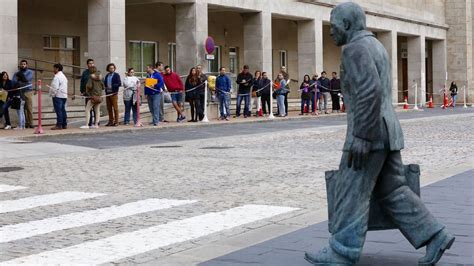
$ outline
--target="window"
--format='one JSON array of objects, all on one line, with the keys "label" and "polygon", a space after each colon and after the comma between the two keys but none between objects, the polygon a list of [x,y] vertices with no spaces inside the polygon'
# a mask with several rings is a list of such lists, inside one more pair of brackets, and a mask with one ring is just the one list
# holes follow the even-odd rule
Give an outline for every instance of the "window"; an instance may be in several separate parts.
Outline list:
[{"label": "window", "polygon": [[51,36],[47,35],[49,36],[43,36],[43,49],[48,50],[75,50],[77,49],[79,44],[78,41],[78,37],[64,36]]},{"label": "window", "polygon": [[157,61],[158,55],[158,43],[149,41],[129,41],[128,58],[128,67],[134,68],[137,76],[145,77],[146,73],[146,66],[151,64],[152,65]]},{"label": "window", "polygon": [[176,71],[176,43],[169,43],[168,46],[168,54],[169,64],[170,68],[174,71]]},{"label": "window", "polygon": [[280,50],[280,67],[286,67],[287,69],[287,51],[285,50]]},{"label": "window", "polygon": [[238,48],[236,47],[230,47],[229,50],[229,70],[227,70],[231,73],[236,74],[238,73]]},{"label": "window", "polygon": [[208,71],[212,73],[216,73],[220,71],[219,70],[221,63],[220,57],[221,55],[220,50],[220,46],[215,46],[215,49],[213,53],[214,57],[214,59],[212,60],[208,60]]}]

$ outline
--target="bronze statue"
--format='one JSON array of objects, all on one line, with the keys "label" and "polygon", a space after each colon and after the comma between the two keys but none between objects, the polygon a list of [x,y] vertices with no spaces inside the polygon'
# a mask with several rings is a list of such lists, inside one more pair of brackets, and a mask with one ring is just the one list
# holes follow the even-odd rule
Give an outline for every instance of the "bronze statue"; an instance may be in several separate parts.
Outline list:
[{"label": "bronze statue", "polygon": [[336,6],[331,13],[331,35],[337,45],[342,47],[341,69],[340,73],[342,90],[347,112],[347,133],[341,161],[334,181],[334,211],[331,223],[332,233],[328,246],[317,252],[306,252],[305,259],[315,265],[353,265],[359,260],[368,227],[370,203],[371,198],[375,198],[388,218],[402,233],[415,248],[426,246],[426,255],[418,261],[420,265],[431,265],[439,261],[445,250],[450,248],[455,239],[431,214],[418,196],[408,185],[400,150],[404,148],[404,140],[401,127],[392,105],[392,93],[391,67],[386,50],[371,32],[367,31],[365,14],[361,7],[354,3],[343,3]]}]

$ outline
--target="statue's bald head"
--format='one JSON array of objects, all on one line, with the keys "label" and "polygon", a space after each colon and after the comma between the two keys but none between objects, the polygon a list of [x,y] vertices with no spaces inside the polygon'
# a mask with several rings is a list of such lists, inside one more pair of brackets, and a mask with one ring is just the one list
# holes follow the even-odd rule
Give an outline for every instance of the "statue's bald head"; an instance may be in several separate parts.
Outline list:
[{"label": "statue's bald head", "polygon": [[335,39],[336,45],[340,46],[347,43],[347,37],[353,32],[362,30],[366,30],[366,18],[365,13],[361,7],[357,4],[352,2],[348,2],[337,5],[331,12],[331,16],[330,20],[331,24],[331,36]]}]

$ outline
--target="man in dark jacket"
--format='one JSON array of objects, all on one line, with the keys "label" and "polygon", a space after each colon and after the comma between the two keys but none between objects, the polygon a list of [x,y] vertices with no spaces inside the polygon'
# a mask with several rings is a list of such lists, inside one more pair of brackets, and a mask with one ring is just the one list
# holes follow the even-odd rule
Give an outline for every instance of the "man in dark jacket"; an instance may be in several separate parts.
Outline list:
[{"label": "man in dark jacket", "polygon": [[239,117],[241,114],[241,103],[243,99],[244,101],[244,117],[246,118],[251,115],[250,112],[250,98],[251,88],[253,84],[253,76],[250,74],[248,65],[244,65],[242,72],[238,74],[236,82],[239,86],[237,100],[236,113],[236,117]]},{"label": "man in dark jacket", "polygon": [[336,72],[332,72],[332,78],[330,82],[330,89],[332,104],[332,112],[339,112],[340,108],[339,93],[341,93],[340,83],[340,79],[337,78],[337,74]]},{"label": "man in dark jacket", "polygon": [[[324,110],[325,114],[328,114],[327,107],[328,100],[330,97],[330,80],[326,77],[327,73],[324,71],[322,72],[321,73],[321,77],[319,78],[319,82],[318,87],[321,94],[323,98],[324,104]],[[320,100],[319,104],[319,108],[322,112],[322,103]]]},{"label": "man in dark jacket", "polygon": [[316,265],[355,264],[360,258],[368,226],[370,201],[371,197],[375,197],[391,221],[416,249],[426,245],[427,254],[418,261],[422,265],[432,265],[440,259],[444,251],[452,245],[454,238],[431,214],[418,196],[408,187],[400,151],[405,146],[401,127],[392,105],[392,86],[390,62],[385,48],[366,27],[365,13],[359,5],[349,2],[335,6],[331,13],[331,35],[338,46],[342,46],[341,67],[340,73],[342,89],[347,105],[347,133],[338,173],[335,180],[335,211],[332,217],[332,235],[329,241],[329,247],[324,248],[319,252],[307,252],[305,259]]},{"label": "man in dark jacket", "polygon": [[[80,83],[80,91],[82,96],[87,96],[86,90],[86,86],[90,76],[90,68],[94,66],[94,60],[92,59],[88,59],[86,63],[87,63],[87,69],[82,72]],[[95,116],[94,114],[93,107],[90,112],[90,120],[87,122],[89,123],[88,126],[90,127],[94,125],[94,121],[93,121]],[[87,105],[87,103],[89,100],[89,98],[85,98],[85,105]]]}]

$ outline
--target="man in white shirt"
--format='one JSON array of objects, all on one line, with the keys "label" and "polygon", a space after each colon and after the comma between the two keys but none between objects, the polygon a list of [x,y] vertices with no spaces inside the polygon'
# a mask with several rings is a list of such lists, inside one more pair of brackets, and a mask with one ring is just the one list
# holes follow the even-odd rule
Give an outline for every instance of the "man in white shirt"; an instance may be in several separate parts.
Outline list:
[{"label": "man in white shirt", "polygon": [[52,98],[55,112],[56,112],[57,118],[56,126],[50,129],[54,130],[58,130],[67,129],[67,120],[66,103],[68,94],[68,81],[66,77],[63,72],[63,67],[60,63],[53,65],[53,70],[55,75],[51,83],[49,93]]}]

